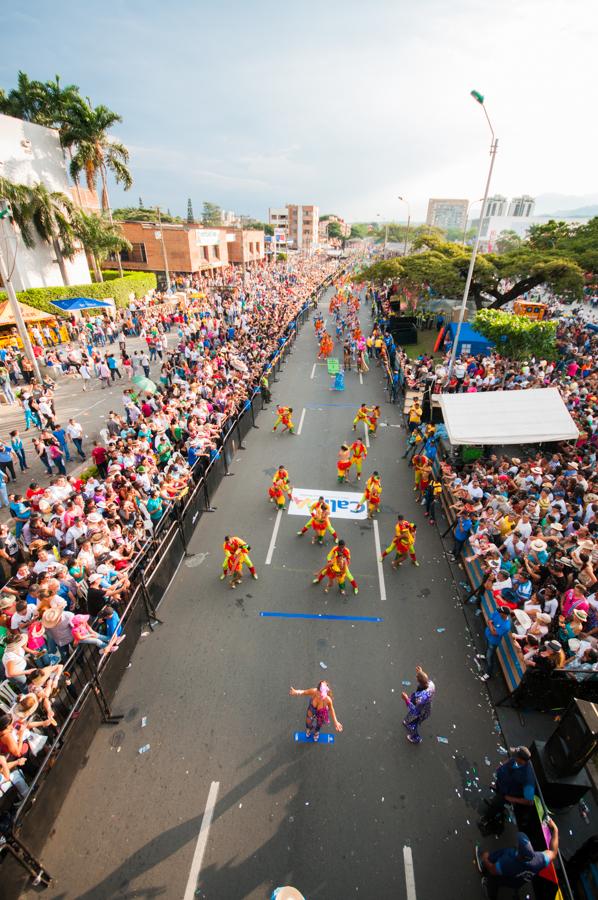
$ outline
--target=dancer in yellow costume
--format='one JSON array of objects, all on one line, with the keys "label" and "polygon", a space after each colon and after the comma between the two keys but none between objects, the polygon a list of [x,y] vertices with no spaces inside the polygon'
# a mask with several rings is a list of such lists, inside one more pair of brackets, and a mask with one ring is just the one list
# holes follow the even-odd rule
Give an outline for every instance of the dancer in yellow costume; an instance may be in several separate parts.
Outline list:
[{"label": "dancer in yellow costume", "polygon": [[357,480],[360,480],[363,463],[367,456],[367,450],[361,438],[357,438],[350,446],[351,456],[351,465],[356,465]]},{"label": "dancer in yellow costume", "polygon": [[316,543],[323,544],[326,531],[329,530],[336,542],[338,537],[336,532],[330,521],[330,507],[326,502],[322,495],[319,499],[310,506],[310,510],[311,516],[305,525],[297,534],[301,536],[306,533],[310,525],[315,533],[311,543]]}]

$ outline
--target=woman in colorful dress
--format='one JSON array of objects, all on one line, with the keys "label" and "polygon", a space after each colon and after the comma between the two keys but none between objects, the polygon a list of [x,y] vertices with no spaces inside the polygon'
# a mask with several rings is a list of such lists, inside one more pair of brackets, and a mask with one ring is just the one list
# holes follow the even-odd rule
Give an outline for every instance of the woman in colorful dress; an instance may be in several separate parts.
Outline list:
[{"label": "woman in colorful dress", "polygon": [[422,739],[418,732],[419,726],[431,715],[432,700],[435,694],[435,685],[421,667],[417,665],[416,670],[417,687],[410,696],[404,691],[401,695],[407,706],[407,713],[403,722],[408,732],[406,736],[408,741],[414,744],[420,744]]},{"label": "woman in colorful dress", "polygon": [[328,724],[331,718],[337,732],[342,732],[343,727],[336,717],[333,701],[333,695],[327,682],[321,680],[315,688],[301,690],[290,687],[289,696],[309,696],[310,700],[306,714],[306,737],[312,737],[314,742],[319,741],[319,735],[322,725]]}]

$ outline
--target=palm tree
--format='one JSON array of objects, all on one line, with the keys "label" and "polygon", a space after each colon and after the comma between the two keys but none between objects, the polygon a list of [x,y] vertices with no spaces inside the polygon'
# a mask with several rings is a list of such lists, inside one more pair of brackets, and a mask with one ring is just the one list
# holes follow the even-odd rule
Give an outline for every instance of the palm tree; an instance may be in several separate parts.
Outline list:
[{"label": "palm tree", "polygon": [[[101,181],[101,207],[107,213],[111,223],[113,221],[107,186],[107,175],[109,170],[117,182],[122,184],[127,191],[132,185],[132,178],[128,168],[129,154],[127,148],[121,143],[110,138],[108,131],[114,125],[122,121],[121,117],[103,105],[93,107],[89,101],[71,108],[69,121],[65,127],[63,139],[67,145],[76,145],[70,168],[71,177],[76,178],[84,170],[89,189],[95,189],[98,174]],[[119,270],[122,276],[122,267],[118,256]]]},{"label": "palm tree", "polygon": [[113,254],[118,255],[120,251],[125,249],[130,250],[131,245],[121,232],[119,226],[102,215],[88,214],[78,210],[74,223],[75,233],[84,246],[87,252],[91,255],[96,281],[103,281],[100,263]]},{"label": "palm tree", "polygon": [[17,87],[10,90],[8,94],[3,92],[0,96],[0,113],[40,124],[47,124],[45,117],[47,108],[45,85],[41,82],[29,79],[25,72],[19,71],[17,81]]},{"label": "palm tree", "polygon": [[77,251],[76,236],[73,227],[74,206],[70,198],[61,192],[51,192],[41,183],[31,187],[21,184],[15,184],[0,177],[0,196],[8,200],[11,206],[13,220],[18,228],[25,246],[31,249],[35,246],[35,237],[53,245],[64,285],[70,284],[65,264],[65,257],[71,259]]}]

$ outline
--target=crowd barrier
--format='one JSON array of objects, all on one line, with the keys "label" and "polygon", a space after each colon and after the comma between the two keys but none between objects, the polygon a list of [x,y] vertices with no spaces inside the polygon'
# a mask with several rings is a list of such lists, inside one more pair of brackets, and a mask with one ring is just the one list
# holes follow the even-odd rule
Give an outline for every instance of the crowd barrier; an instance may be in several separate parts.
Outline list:
[{"label": "crowd barrier", "polygon": [[[84,764],[91,742],[100,724],[117,724],[122,717],[111,710],[111,703],[140,637],[161,623],[158,613],[160,603],[188,550],[189,543],[200,517],[213,511],[212,501],[222,479],[230,474],[230,466],[238,450],[244,450],[243,441],[256,424],[257,415],[266,406],[259,386],[254,389],[241,411],[225,423],[217,448],[208,463],[199,459],[193,468],[189,492],[180,500],[170,504],[151,537],[128,569],[133,587],[121,616],[124,639],[117,652],[99,656],[96,648],[81,645],[68,658],[59,692],[53,701],[57,723],[55,734],[46,745],[44,758],[29,785],[28,793],[10,814],[4,813],[0,819],[0,870],[5,897],[17,897],[28,875],[37,884],[49,884],[53,879],[38,860],[60,808],[80,767]],[[348,268],[343,267],[325,279],[310,296],[286,329],[279,346],[264,368],[264,373],[275,381],[294,344],[299,329],[320,297]]]}]

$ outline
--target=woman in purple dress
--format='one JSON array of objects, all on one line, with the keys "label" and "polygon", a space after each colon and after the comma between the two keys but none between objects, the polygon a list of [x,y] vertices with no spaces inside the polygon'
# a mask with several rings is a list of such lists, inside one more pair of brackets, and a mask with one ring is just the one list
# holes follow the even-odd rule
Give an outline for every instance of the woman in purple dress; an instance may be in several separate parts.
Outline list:
[{"label": "woman in purple dress", "polygon": [[409,696],[406,692],[402,692],[402,697],[407,706],[407,713],[403,723],[407,730],[407,740],[414,744],[418,744],[423,740],[418,732],[419,725],[430,716],[432,699],[435,693],[435,686],[421,667],[417,665],[416,672],[417,688]]}]

